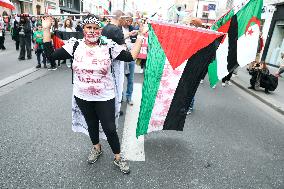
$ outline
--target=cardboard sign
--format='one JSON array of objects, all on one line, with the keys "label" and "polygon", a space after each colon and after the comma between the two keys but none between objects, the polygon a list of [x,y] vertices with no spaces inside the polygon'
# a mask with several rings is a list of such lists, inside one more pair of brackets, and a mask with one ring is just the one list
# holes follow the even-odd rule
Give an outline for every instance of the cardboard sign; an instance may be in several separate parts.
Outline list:
[{"label": "cardboard sign", "polygon": [[137,58],[142,59],[146,59],[147,58],[147,54],[148,42],[148,33],[147,35],[146,33],[145,38],[142,43],[141,49],[139,55],[138,54]]}]

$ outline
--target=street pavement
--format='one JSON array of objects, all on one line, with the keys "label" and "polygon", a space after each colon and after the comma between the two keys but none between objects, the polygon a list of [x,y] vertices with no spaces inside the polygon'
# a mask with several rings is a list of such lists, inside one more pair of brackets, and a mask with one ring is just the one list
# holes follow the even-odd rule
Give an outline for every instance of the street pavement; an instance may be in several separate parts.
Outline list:
[{"label": "street pavement", "polygon": [[26,70],[32,70],[28,72],[31,72],[37,69],[31,69],[33,68],[37,65],[36,56],[33,50],[32,53],[32,59],[28,61],[26,56],[26,60],[22,61],[18,60],[19,55],[19,51],[16,51],[16,49],[15,42],[12,40],[9,32],[7,32],[5,38],[5,44],[6,50],[4,51],[0,50],[0,67],[1,65],[0,74],[0,81],[8,77],[15,76],[20,72],[22,72]]},{"label": "street pavement", "polygon": [[[284,117],[276,111],[234,85],[222,88],[219,84],[216,89],[211,89],[207,82],[200,86],[196,95],[196,101],[193,113],[187,117],[184,132],[168,131],[153,132],[145,136],[145,161],[135,162],[130,162],[132,172],[128,175],[124,175],[116,169],[112,164],[113,155],[106,141],[102,141],[104,153],[95,164],[89,165],[86,161],[91,145],[89,138],[85,134],[71,132],[71,98],[72,94],[71,73],[66,67],[62,67],[55,71],[48,71],[42,69],[10,84],[0,88],[0,131],[0,188],[142,188],[170,188],[215,189],[242,188],[249,188],[280,189],[284,188]],[[130,116],[125,114],[120,120],[119,136],[121,141],[125,116]],[[135,74],[135,85],[143,82],[143,74]],[[123,111],[127,112],[127,105],[123,103]]]}]

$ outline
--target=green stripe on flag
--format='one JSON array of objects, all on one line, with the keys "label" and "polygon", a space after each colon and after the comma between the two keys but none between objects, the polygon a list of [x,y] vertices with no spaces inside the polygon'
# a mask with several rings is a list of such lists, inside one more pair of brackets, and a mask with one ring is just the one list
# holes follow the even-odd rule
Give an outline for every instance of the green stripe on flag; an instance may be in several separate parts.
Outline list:
[{"label": "green stripe on flag", "polygon": [[[259,20],[261,20],[261,12],[263,5],[263,0],[249,0],[251,1],[244,6],[236,15],[237,15],[238,23],[238,38],[243,35],[245,34],[247,25],[251,19],[251,18],[255,17]],[[254,22],[253,24],[255,24]]]},{"label": "green stripe on flag", "polygon": [[228,22],[234,15],[234,11],[233,9],[231,10],[225,15],[223,16],[225,17],[220,18],[218,21],[211,26],[211,29],[216,31],[222,26]]},{"label": "green stripe on flag", "polygon": [[166,59],[166,56],[151,25],[149,23],[149,36],[148,40],[149,44],[148,45],[149,51],[147,55],[147,60],[146,65],[145,76],[143,86],[141,105],[139,115],[136,131],[136,137],[143,135],[147,133],[148,127],[150,120],[155,101],[157,93],[159,88],[160,82],[163,72]]},{"label": "green stripe on flag", "polygon": [[215,60],[217,59],[213,60],[213,62],[209,64],[208,71],[209,78],[210,84],[211,87],[215,86],[218,82],[219,81],[217,71],[217,60]]}]

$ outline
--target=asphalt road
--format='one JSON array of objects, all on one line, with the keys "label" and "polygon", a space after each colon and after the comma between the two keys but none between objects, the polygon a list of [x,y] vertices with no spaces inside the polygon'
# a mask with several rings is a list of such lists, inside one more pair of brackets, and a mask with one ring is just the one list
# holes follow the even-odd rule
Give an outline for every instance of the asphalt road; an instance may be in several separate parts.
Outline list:
[{"label": "asphalt road", "polygon": [[[197,92],[194,112],[187,117],[184,132],[167,131],[155,132],[145,135],[145,162],[130,162],[132,173],[125,176],[112,165],[113,156],[106,141],[102,141],[104,152],[102,156],[94,165],[89,165],[86,161],[91,145],[89,138],[83,134],[71,132],[71,97],[72,93],[71,74],[65,66],[56,71],[39,71],[28,77],[0,89],[0,188],[140,188],[156,188],[171,189],[175,188],[210,189],[248,188],[263,189],[284,189],[284,117],[261,103],[235,86],[223,88],[219,86],[215,89],[210,89],[207,82],[201,85]],[[142,82],[142,74],[136,74],[136,82]],[[122,135],[122,126],[119,130],[120,139]],[[123,116],[119,122],[123,123]]]}]

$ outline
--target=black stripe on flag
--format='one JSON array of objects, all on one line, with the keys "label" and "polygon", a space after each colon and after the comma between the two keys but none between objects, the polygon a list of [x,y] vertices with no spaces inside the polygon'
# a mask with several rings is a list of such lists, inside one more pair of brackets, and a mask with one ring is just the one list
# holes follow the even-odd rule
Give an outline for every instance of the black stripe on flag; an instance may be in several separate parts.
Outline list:
[{"label": "black stripe on flag", "polygon": [[207,69],[209,64],[215,59],[216,51],[220,43],[224,36],[218,38],[206,47],[200,50],[189,59],[185,68],[182,75],[175,93],[168,113],[164,125],[163,130],[173,130],[182,131],[183,129],[186,117],[186,113],[190,105],[192,99],[195,94],[200,83],[200,81]]}]

